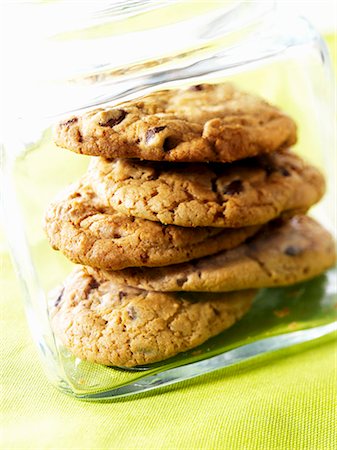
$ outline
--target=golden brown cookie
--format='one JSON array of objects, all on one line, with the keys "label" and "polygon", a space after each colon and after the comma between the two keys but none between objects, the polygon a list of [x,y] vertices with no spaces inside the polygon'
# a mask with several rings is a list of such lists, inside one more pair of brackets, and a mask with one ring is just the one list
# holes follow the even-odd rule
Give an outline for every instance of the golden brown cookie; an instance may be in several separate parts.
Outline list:
[{"label": "golden brown cookie", "polygon": [[314,220],[306,216],[297,216],[284,222],[279,219],[265,228],[247,242],[232,250],[222,252],[210,257],[206,257],[195,261],[163,268],[141,269],[128,269],[111,273],[110,278],[117,283],[123,283],[145,289],[163,291],[200,291],[217,292],[288,285],[306,280],[318,275],[332,266],[336,263],[336,245],[330,233]]},{"label": "golden brown cookie", "polygon": [[186,261],[215,253],[222,250],[236,247],[247,238],[257,232],[260,226],[256,226],[234,229],[208,228],[185,228],[172,225],[165,226],[157,222],[126,216],[122,213],[117,212],[99,199],[95,194],[87,180],[83,178],[80,182],[75,184],[62,193],[56,201],[48,207],[45,218],[45,229],[50,243],[54,249],[60,250],[73,262],[111,270],[115,270],[135,266],[162,266]]},{"label": "golden brown cookie", "polygon": [[247,290],[242,292],[214,294],[169,293],[151,292],[117,285],[98,270],[90,269],[90,274],[85,267],[79,267],[67,279],[54,299],[54,304],[51,310],[51,321],[53,330],[64,346],[79,358],[101,364],[128,367],[147,364],[166,359],[179,353],[195,347],[231,326],[247,312],[257,291]]},{"label": "golden brown cookie", "polygon": [[109,158],[138,158],[147,160],[168,161],[203,162],[210,161],[229,162],[264,153],[269,153],[281,148],[288,147],[296,142],[296,126],[292,119],[273,106],[256,96],[242,92],[229,83],[220,84],[203,84],[184,89],[159,91],[140,98],[122,103],[116,106],[97,109],[77,116],[73,116],[59,123],[55,130],[55,141],[57,145],[82,154],[101,156]]},{"label": "golden brown cookie", "polygon": [[242,227],[265,223],[285,212],[304,212],[322,197],[325,187],[324,177],[316,168],[304,162],[300,157],[289,151],[285,151],[252,158],[229,164],[198,164],[145,162],[125,160],[109,160],[94,157],[89,172],[89,178],[94,190],[103,200],[121,213],[167,224],[172,224],[185,227],[210,226],[215,227]]}]

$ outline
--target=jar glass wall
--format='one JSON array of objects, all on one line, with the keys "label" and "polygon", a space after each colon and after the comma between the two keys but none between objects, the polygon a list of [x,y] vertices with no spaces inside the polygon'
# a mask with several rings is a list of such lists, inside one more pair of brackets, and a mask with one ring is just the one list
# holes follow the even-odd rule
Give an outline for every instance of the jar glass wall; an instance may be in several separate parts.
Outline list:
[{"label": "jar glass wall", "polygon": [[[304,19],[283,16],[272,3],[198,2],[191,7],[191,2],[136,2],[100,3],[101,10],[91,2],[78,18],[64,13],[64,6],[53,3],[39,7],[41,18],[31,38],[33,47],[20,53],[20,62],[28,72],[23,82],[17,68],[14,75],[18,88],[19,106],[11,99],[11,121],[7,123],[2,162],[2,185],[5,229],[23,291],[28,318],[33,336],[41,352],[42,362],[52,382],[65,391],[80,398],[101,399],[139,392],[179,381],[239,362],[260,354],[327,335],[334,329],[336,318],[336,274],[335,270],[299,286],[261,290],[250,313],[232,329],[206,342],[195,351],[185,352],[162,362],[127,370],[107,367],[83,361],[75,357],[58,342],[51,330],[48,309],[48,297],[72,270],[73,264],[49,246],[42,224],[46,209],[58,193],[81,177],[87,169],[90,158],[60,149],[53,143],[52,128],[55,123],[72,114],[138,97],[157,90],[186,87],[203,83],[218,83],[229,81],[245,91],[259,95],[292,116],[298,125],[298,142],[294,148],[295,152],[322,170],[327,180],[327,193],[322,201],[309,212],[331,231],[336,230],[335,216],[336,186],[333,121],[333,83],[327,50],[320,36]],[[287,308],[287,300],[294,308],[292,315],[273,314]]]}]

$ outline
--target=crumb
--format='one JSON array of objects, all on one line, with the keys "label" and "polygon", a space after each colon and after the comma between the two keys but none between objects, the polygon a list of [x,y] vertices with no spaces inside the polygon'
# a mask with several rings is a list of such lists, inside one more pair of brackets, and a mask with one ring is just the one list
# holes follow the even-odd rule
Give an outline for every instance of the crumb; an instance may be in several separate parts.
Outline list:
[{"label": "crumb", "polygon": [[298,327],[298,323],[296,322],[292,322],[288,325],[288,329],[292,330],[296,330]]},{"label": "crumb", "polygon": [[273,312],[276,317],[281,318],[288,316],[290,313],[290,311],[288,307],[286,307],[280,310],[274,310]]},{"label": "crumb", "polygon": [[196,350],[190,353],[192,354],[190,355],[197,356],[203,353],[204,352],[200,349],[198,350]]}]

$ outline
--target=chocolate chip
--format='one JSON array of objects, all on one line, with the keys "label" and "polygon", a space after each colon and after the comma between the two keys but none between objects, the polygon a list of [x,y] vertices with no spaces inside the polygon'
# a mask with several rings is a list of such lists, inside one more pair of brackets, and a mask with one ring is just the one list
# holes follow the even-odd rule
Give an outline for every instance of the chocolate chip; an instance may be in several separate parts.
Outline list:
[{"label": "chocolate chip", "polygon": [[140,255],[140,258],[143,263],[146,263],[148,261],[149,257],[147,254],[144,253]]},{"label": "chocolate chip", "polygon": [[77,119],[79,118],[75,117],[73,118],[61,123],[61,126],[66,126],[77,122],[79,120]]},{"label": "chocolate chip", "polygon": [[161,132],[159,131],[163,131],[166,127],[167,126],[158,126],[160,127],[155,127],[151,130],[153,130],[155,134]]},{"label": "chocolate chip", "polygon": [[137,314],[135,308],[132,306],[130,306],[127,310],[128,314],[130,318],[130,319],[135,320],[137,318]]},{"label": "chocolate chip", "polygon": [[84,289],[84,295],[86,299],[91,291],[91,290],[95,289],[99,287],[99,284],[92,276],[91,279],[87,286],[86,287],[85,291]]},{"label": "chocolate chip", "polygon": [[290,173],[286,168],[282,167],[280,168],[279,169],[279,170],[282,175],[288,177],[286,176],[290,176]]},{"label": "chocolate chip", "polygon": [[119,297],[120,302],[127,294],[125,292],[121,291],[120,291],[118,295]]},{"label": "chocolate chip", "polygon": [[117,125],[123,121],[127,114],[127,112],[123,110],[114,110],[119,113],[117,116],[110,119],[105,123],[100,123],[98,124],[104,127],[111,127],[111,128]]},{"label": "chocolate chip", "polygon": [[173,149],[179,144],[179,140],[175,139],[177,138],[171,137],[170,136],[166,138],[165,139],[163,143],[163,149],[166,153],[167,152]]},{"label": "chocolate chip", "polygon": [[302,253],[302,249],[299,248],[294,246],[288,246],[284,251],[285,254],[291,256],[296,256]]},{"label": "chocolate chip", "polygon": [[150,129],[146,131],[145,138],[145,142],[148,143],[150,142],[155,135],[162,131],[167,127],[165,126],[159,126]]},{"label": "chocolate chip", "polygon": [[187,277],[185,276],[186,277],[178,278],[176,281],[177,285],[180,287],[187,281]]},{"label": "chocolate chip", "polygon": [[[211,186],[212,192],[216,194],[216,201],[220,204],[224,203],[224,200],[222,195],[221,192],[219,192],[217,184],[217,180],[216,178],[211,180]],[[215,219],[219,217],[220,216],[213,218]]]},{"label": "chocolate chip", "polygon": [[90,290],[97,289],[99,286],[99,284],[93,277],[88,286]]},{"label": "chocolate chip", "polygon": [[202,84],[198,84],[198,85],[191,86],[189,89],[189,90],[194,91],[200,91],[204,89],[204,86]]},{"label": "chocolate chip", "polygon": [[229,195],[234,195],[239,193],[243,191],[243,184],[241,180],[237,179],[232,181],[228,184],[228,185],[224,187],[223,193]]},{"label": "chocolate chip", "polygon": [[60,291],[60,292],[54,304],[54,305],[56,308],[59,304],[61,302],[64,291],[64,286]]}]

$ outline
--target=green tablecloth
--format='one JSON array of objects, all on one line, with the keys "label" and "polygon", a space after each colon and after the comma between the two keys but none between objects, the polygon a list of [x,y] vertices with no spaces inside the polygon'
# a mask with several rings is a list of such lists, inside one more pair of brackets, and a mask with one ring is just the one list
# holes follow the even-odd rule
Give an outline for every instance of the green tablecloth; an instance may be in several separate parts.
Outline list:
[{"label": "green tablecloth", "polygon": [[1,283],[0,290],[2,298],[1,319],[2,367],[1,404],[1,448],[10,449],[183,449],[332,449],[337,448],[336,418],[337,414],[337,336],[312,344],[289,350],[232,368],[224,370],[148,394],[109,403],[84,403],[66,396],[49,385],[42,370],[26,324],[18,286],[8,256],[4,255],[1,262]]}]

